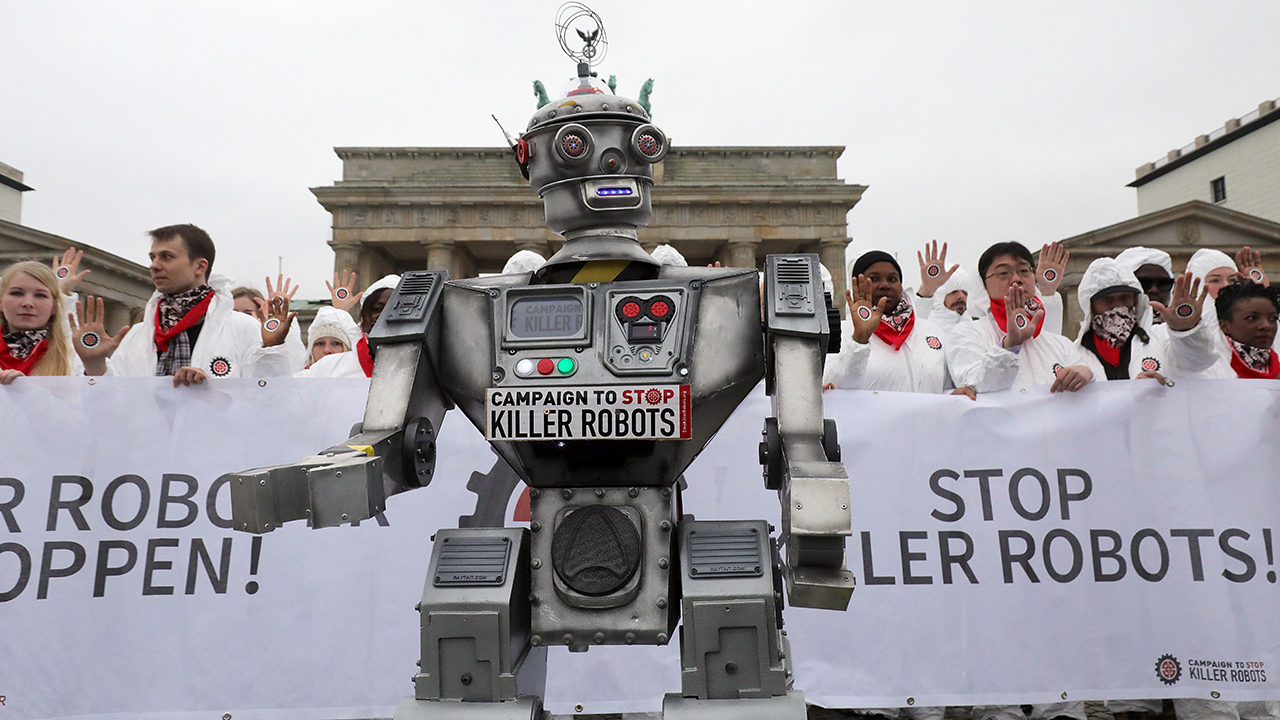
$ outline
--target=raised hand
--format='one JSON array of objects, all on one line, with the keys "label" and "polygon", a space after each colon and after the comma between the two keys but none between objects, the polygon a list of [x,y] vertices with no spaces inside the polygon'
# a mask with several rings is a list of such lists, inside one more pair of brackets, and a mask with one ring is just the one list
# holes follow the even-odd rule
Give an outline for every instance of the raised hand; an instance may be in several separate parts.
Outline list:
[{"label": "raised hand", "polygon": [[1012,284],[1005,299],[1006,313],[1006,325],[1007,333],[1002,346],[1007,349],[1020,345],[1034,337],[1036,328],[1045,314],[1044,305],[1038,303],[1034,313],[1027,311],[1026,304],[1030,293],[1019,284]]},{"label": "raised hand", "polygon": [[265,278],[268,300],[255,299],[258,318],[262,324],[261,335],[264,348],[283,344],[297,313],[290,312],[290,303],[299,286],[290,287],[291,279],[279,275],[274,289],[269,277]]},{"label": "raised hand", "polygon": [[61,257],[55,256],[51,264],[52,269],[58,279],[60,292],[64,295],[69,295],[73,293],[80,283],[91,271],[87,270],[76,272],[83,257],[83,251],[79,251],[74,248],[68,248]]},{"label": "raised hand", "polygon": [[329,290],[331,295],[331,305],[336,309],[346,311],[358,303],[363,293],[356,293],[354,289],[358,274],[343,269],[341,281],[339,283],[339,274],[335,271],[332,284],[326,280],[326,286]]},{"label": "raised hand", "polygon": [[1047,297],[1054,294],[1061,283],[1070,254],[1068,250],[1058,243],[1054,242],[1043,246],[1040,254],[1036,272],[1036,285],[1042,296]]},{"label": "raised hand", "polygon": [[1269,279],[1262,267],[1262,258],[1260,252],[1245,246],[1235,254],[1235,259],[1240,277],[1246,280],[1269,287],[1270,283]]},{"label": "raised hand", "polygon": [[1170,305],[1166,306],[1156,301],[1150,303],[1154,311],[1158,312],[1170,329],[1180,331],[1186,331],[1196,326],[1201,317],[1204,302],[1208,295],[1208,288],[1201,289],[1199,278],[1193,278],[1191,273],[1185,273],[1175,279],[1174,287],[1171,294]]},{"label": "raised hand", "polygon": [[72,331],[72,346],[85,367],[85,374],[92,376],[105,374],[106,360],[116,349],[130,327],[126,324],[113,336],[107,334],[104,327],[105,312],[103,299],[89,296],[84,301],[76,301],[76,312],[68,315]]},{"label": "raised hand", "polygon": [[849,316],[854,328],[852,339],[859,344],[867,344],[880,323],[888,298],[884,297],[873,307],[871,302],[873,283],[863,275],[858,275],[850,290],[846,290],[846,298],[849,310]]},{"label": "raised hand", "polygon": [[954,273],[959,267],[958,263],[947,270],[946,266],[947,244],[944,242],[939,253],[937,241],[933,240],[925,245],[923,254],[918,251],[917,256],[920,269],[920,285],[916,292],[921,298],[930,298]]}]

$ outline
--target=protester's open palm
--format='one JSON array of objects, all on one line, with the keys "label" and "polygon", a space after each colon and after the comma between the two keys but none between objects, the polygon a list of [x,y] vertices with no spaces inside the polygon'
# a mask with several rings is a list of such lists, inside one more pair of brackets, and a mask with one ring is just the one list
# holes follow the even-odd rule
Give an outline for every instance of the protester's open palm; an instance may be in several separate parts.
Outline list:
[{"label": "protester's open palm", "polygon": [[60,292],[64,295],[69,295],[73,293],[80,283],[91,271],[89,270],[77,271],[84,253],[73,248],[68,248],[61,257],[55,256],[50,266],[58,279]]},{"label": "protester's open palm", "polygon": [[1200,320],[1205,300],[1208,295],[1208,288],[1200,288],[1200,280],[1189,273],[1185,273],[1176,279],[1171,295],[1170,305],[1166,306],[1156,301],[1151,301],[1152,309],[1158,312],[1170,329],[1178,331],[1185,331],[1195,327]]},{"label": "protester's open palm", "polygon": [[1270,286],[1270,281],[1265,271],[1262,267],[1262,258],[1260,253],[1249,246],[1245,246],[1234,255],[1239,275],[1244,279],[1268,287]]},{"label": "protester's open palm", "polygon": [[1036,273],[1036,285],[1043,297],[1049,297],[1056,292],[1062,280],[1066,265],[1070,255],[1069,251],[1057,242],[1053,242],[1042,246]]},{"label": "protester's open palm", "polygon": [[1020,285],[1015,284],[1010,287],[1009,292],[1005,299],[1006,323],[1007,333],[1006,348],[1015,347],[1034,337],[1036,328],[1040,323],[1045,313],[1043,305],[1039,303],[1033,313],[1026,308],[1029,292]]},{"label": "protester's open palm", "polygon": [[283,343],[297,314],[290,311],[290,303],[299,286],[290,287],[291,280],[280,275],[274,288],[269,277],[265,278],[268,300],[254,299],[257,306],[257,315],[261,325],[261,335],[264,347],[273,347]]},{"label": "protester's open palm", "polygon": [[103,361],[113,353],[129,329],[128,325],[121,327],[115,336],[108,335],[104,327],[105,314],[103,298],[89,296],[83,301],[76,301],[76,313],[68,315],[72,331],[72,338],[74,350],[86,366]]},{"label": "protester's open palm", "polygon": [[888,297],[882,299],[873,307],[871,303],[873,283],[863,275],[859,275],[846,294],[850,320],[853,325],[853,340],[861,344],[866,344],[881,321]]},{"label": "protester's open palm", "polygon": [[958,263],[947,270],[946,265],[947,245],[944,241],[940,252],[936,239],[925,245],[923,253],[917,251],[917,256],[920,269],[920,284],[916,294],[922,297],[932,297],[937,290],[946,283],[959,267]]},{"label": "protester's open palm", "polygon": [[358,303],[363,293],[358,293],[354,290],[357,279],[357,274],[343,269],[342,273],[341,282],[339,282],[339,274],[335,272],[332,283],[325,281],[331,295],[331,304],[335,309],[347,311]]}]

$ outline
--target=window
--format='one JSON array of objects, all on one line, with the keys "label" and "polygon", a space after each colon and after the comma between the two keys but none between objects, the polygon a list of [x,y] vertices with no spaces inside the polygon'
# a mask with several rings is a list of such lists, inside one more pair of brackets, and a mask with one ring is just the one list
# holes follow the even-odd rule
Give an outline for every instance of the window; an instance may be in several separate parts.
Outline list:
[{"label": "window", "polygon": [[1211,193],[1213,202],[1218,203],[1225,201],[1227,196],[1225,184],[1225,176],[1211,181]]}]

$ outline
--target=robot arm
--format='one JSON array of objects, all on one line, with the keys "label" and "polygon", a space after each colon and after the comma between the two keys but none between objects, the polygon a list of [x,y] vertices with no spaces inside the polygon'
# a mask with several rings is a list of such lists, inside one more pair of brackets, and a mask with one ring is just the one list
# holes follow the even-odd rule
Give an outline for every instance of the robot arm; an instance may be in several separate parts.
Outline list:
[{"label": "robot arm", "polygon": [[438,384],[434,362],[440,342],[440,288],[448,278],[446,271],[406,272],[368,338],[377,353],[364,419],[348,440],[293,464],[256,469],[235,474],[231,483],[233,525],[236,530],[265,534],[287,521],[305,519],[317,528],[367,519],[384,510],[387,496],[429,484],[434,470],[435,436],[445,413],[453,406]]},{"label": "robot arm", "polygon": [[845,538],[852,534],[848,476],[840,458],[834,422],[823,418],[822,375],[824,356],[828,351],[828,314],[820,279],[817,255],[769,255],[766,266],[764,307],[766,331],[766,391],[771,395],[773,416],[767,419],[760,453],[767,487],[778,490],[782,509],[782,538],[786,546],[785,581],[791,605],[846,610],[855,582],[845,562]]}]

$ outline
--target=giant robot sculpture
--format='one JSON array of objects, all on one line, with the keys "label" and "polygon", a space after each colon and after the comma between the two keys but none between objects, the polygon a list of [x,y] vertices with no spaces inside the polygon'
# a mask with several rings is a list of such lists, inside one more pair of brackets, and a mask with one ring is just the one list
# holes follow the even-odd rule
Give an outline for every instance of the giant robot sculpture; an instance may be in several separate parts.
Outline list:
[{"label": "giant robot sculpture", "polygon": [[[544,201],[548,227],[566,238],[563,247],[537,273],[451,281],[442,271],[406,272],[369,337],[377,355],[363,423],[351,439],[297,463],[242,472],[231,485],[235,529],[259,534],[303,518],[317,528],[370,518],[395,494],[428,485],[433,476],[436,433],[447,410],[458,407],[532,490],[530,528],[439,529],[420,605],[421,657],[412,695],[399,704],[395,718],[541,719],[547,646],[665,645],[678,627],[683,689],[664,698],[665,718],[805,718],[804,696],[792,688],[791,656],[782,623],[783,586],[792,605],[844,610],[855,583],[845,564],[845,539],[850,533],[848,482],[831,421],[823,419],[821,378],[830,321],[815,255],[774,255],[767,258],[762,305],[755,269],[659,267],[640,247],[636,234],[651,218],[652,166],[668,152],[667,139],[636,102],[607,92],[584,61],[562,97],[539,109],[515,144],[517,160]],[[782,528],[776,541],[766,521],[693,521],[682,516],[678,478],[763,375],[773,404],[760,447],[766,486],[780,495]]]}]

